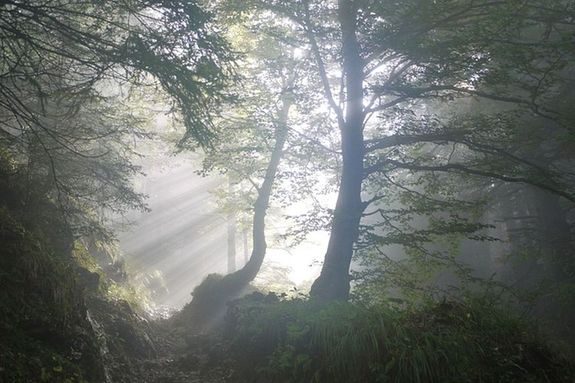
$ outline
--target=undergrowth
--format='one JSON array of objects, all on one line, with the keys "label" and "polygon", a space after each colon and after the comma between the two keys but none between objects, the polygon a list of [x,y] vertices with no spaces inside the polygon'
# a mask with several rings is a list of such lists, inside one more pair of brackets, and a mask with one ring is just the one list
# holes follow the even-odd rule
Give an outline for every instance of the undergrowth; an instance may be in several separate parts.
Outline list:
[{"label": "undergrowth", "polygon": [[573,371],[567,362],[556,356],[538,339],[525,323],[502,310],[487,306],[478,301],[433,303],[419,309],[404,310],[388,307],[367,308],[351,303],[335,303],[323,305],[303,300],[280,301],[260,297],[235,302],[229,313],[227,323],[242,379],[252,382],[385,382],[406,383],[459,382],[573,382]]},{"label": "undergrowth", "polygon": [[0,245],[2,252],[0,259],[0,382],[55,382],[78,383],[86,381],[86,376],[97,377],[101,375],[96,342],[86,328],[83,317],[84,305],[81,289],[73,275],[74,269],[62,249],[58,249],[47,239],[42,231],[30,229],[30,225],[24,226],[21,221],[14,218],[6,208],[0,206]]},{"label": "undergrowth", "polygon": [[[108,350],[117,350],[123,360],[154,354],[147,332],[147,328],[126,302],[139,302],[136,291],[127,283],[110,281],[89,250],[77,237],[61,209],[38,180],[26,178],[26,173],[4,158],[0,149],[0,253],[0,382],[15,383],[43,382],[66,383],[104,382],[106,373],[102,338],[107,337]],[[92,318],[101,319],[102,334],[97,334]]]}]

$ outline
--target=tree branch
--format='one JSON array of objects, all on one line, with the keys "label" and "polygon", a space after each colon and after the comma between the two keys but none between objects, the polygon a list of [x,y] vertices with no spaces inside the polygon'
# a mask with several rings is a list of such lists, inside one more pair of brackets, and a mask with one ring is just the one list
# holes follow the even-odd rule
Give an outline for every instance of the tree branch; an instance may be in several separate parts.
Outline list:
[{"label": "tree branch", "polygon": [[490,171],[470,168],[462,164],[427,165],[411,163],[406,163],[390,159],[386,159],[378,164],[380,167],[386,164],[390,164],[398,168],[416,171],[428,171],[453,172],[463,174],[475,175],[488,178],[497,179],[505,182],[516,183],[522,183],[532,185],[544,190],[548,191],[563,197],[572,202],[575,202],[575,196],[565,191],[544,183],[524,177],[515,177],[497,173]]}]

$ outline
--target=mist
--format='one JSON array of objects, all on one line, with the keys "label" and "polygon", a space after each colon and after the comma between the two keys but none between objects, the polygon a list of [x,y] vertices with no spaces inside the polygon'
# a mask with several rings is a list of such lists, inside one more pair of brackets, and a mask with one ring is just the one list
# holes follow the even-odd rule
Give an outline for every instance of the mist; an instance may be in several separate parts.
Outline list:
[{"label": "mist", "polygon": [[0,383],[104,383],[399,382],[569,383],[575,381],[575,112],[575,0],[492,1],[488,0],[327,0],[175,1],[11,0],[0,2]]}]

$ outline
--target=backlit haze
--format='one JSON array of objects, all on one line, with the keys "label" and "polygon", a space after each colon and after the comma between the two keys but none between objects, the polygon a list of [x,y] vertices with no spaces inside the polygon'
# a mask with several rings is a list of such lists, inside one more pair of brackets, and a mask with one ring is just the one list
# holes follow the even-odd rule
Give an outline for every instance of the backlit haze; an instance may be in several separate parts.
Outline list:
[{"label": "backlit haze", "polygon": [[[132,212],[126,217],[131,223],[119,234],[120,246],[126,257],[130,271],[142,282],[153,290],[153,299],[156,304],[178,309],[191,299],[190,293],[209,273],[227,273],[227,217],[218,210],[213,190],[226,181],[220,176],[202,177],[194,172],[200,168],[200,160],[193,160],[189,153],[175,155],[163,154],[154,156],[154,160],[144,159],[143,170],[146,175],[136,179],[136,190],[148,195],[149,212]],[[286,220],[270,214],[266,221],[266,230],[268,249],[262,270],[253,284],[263,289],[306,292],[320,270],[319,262],[325,251],[328,234],[323,232],[312,233],[306,241],[294,248],[289,248],[277,238],[287,230]],[[242,231],[236,232],[236,264],[239,269],[245,262]],[[249,240],[248,249],[251,253],[251,229],[247,234]]]}]

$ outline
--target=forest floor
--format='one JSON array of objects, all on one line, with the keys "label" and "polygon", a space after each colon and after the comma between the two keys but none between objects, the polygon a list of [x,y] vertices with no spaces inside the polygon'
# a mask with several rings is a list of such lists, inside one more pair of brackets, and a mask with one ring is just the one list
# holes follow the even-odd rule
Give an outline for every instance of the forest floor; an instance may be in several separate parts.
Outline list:
[{"label": "forest floor", "polygon": [[[569,383],[575,382],[572,362],[557,354],[535,335],[527,333],[528,328],[515,321],[514,317],[498,317],[495,312],[481,307],[452,302],[443,302],[404,316],[385,316],[383,312],[372,311],[350,304],[338,304],[316,307],[306,301],[280,301],[261,294],[252,294],[230,306],[224,324],[210,332],[193,332],[187,325],[172,319],[153,322],[156,351],[156,357],[140,360],[138,378],[127,382],[160,383],[227,383],[283,381],[307,382],[318,379],[328,382],[361,382],[382,381],[382,376],[389,376],[390,380],[404,382],[426,381],[430,382],[457,381]],[[393,367],[393,360],[401,360],[411,368]],[[377,373],[377,364],[390,366],[383,374]],[[417,372],[417,366],[430,366],[429,371]],[[373,347],[373,336],[385,341]],[[337,372],[344,364],[349,376]],[[373,335],[365,338],[365,333]]]},{"label": "forest floor", "polygon": [[219,383],[230,382],[234,371],[217,361],[215,355],[220,355],[226,346],[221,342],[221,337],[215,334],[206,334],[182,337],[175,330],[170,333],[165,333],[165,337],[160,340],[161,344],[159,348],[157,358],[142,360],[140,370],[142,374],[139,381],[153,383]]},{"label": "forest floor", "polygon": [[148,322],[149,334],[155,350],[153,355],[142,358],[130,358],[110,368],[111,382],[121,381],[128,383],[136,382],[141,383],[214,383],[237,382],[234,378],[233,361],[225,358],[228,347],[221,334],[216,331],[209,333],[193,334],[189,330],[175,325],[169,320],[157,320]]}]

